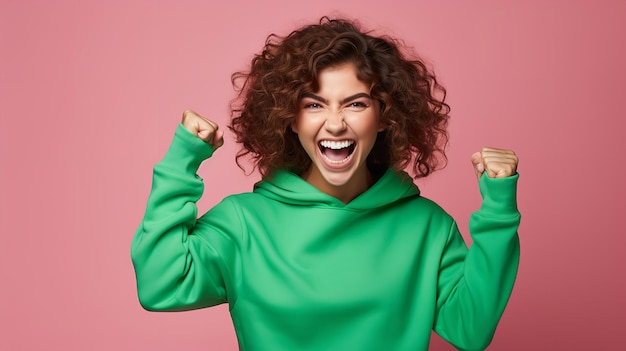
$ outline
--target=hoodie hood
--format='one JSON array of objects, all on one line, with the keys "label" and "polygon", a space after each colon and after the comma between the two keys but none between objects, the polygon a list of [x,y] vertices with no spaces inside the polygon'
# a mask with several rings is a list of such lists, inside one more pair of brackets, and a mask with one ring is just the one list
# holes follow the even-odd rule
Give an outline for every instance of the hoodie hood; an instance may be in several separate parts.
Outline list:
[{"label": "hoodie hood", "polygon": [[388,169],[374,185],[347,204],[336,198],[322,192],[297,175],[286,170],[275,171],[272,175],[254,186],[254,192],[277,201],[293,205],[308,206],[334,207],[358,210],[368,210],[388,205],[405,198],[419,196],[420,192],[418,188],[413,182],[410,176],[404,172]]}]

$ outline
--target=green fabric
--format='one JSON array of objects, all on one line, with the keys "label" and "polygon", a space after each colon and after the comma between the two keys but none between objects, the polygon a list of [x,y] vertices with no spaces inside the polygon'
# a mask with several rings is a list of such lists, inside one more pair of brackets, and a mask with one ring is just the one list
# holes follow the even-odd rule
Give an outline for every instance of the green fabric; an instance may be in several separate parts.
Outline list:
[{"label": "green fabric", "polygon": [[517,233],[520,218],[515,199],[517,175],[502,179],[481,178],[479,182],[483,200],[482,208],[471,216],[470,227],[473,243],[469,252],[453,219],[436,204],[421,195],[406,173],[388,171],[367,191],[347,204],[321,192],[296,175],[283,170],[257,184],[253,192],[229,196],[197,220],[196,202],[203,193],[203,181],[196,175],[197,167],[213,153],[212,148],[179,126],[167,155],[154,169],[153,185],[144,219],[133,240],[131,253],[135,269],[140,302],[147,310],[170,311],[195,309],[228,302],[241,350],[427,350],[432,329],[459,349],[482,350],[489,344],[513,287],[519,260],[519,243]]}]

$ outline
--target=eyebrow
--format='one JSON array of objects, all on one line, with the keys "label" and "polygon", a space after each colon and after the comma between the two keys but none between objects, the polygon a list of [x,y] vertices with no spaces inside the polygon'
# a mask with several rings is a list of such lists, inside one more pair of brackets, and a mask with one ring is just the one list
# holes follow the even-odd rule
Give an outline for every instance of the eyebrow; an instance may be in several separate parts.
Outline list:
[{"label": "eyebrow", "polygon": [[[344,104],[351,101],[364,97],[370,99],[371,101],[372,97],[369,94],[365,93],[358,93],[356,94],[348,97],[344,99],[340,102],[340,104]],[[304,93],[301,98],[309,98],[328,104],[328,100],[325,99],[315,94],[311,93]]]}]

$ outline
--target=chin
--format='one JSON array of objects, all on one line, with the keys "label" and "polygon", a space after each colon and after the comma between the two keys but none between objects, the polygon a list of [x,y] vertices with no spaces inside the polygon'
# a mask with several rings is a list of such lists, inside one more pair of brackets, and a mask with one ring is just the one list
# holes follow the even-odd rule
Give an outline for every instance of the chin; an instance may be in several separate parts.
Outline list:
[{"label": "chin", "polygon": [[326,184],[336,188],[343,188],[341,187],[349,188],[361,182],[366,182],[367,176],[365,173],[368,172],[365,165],[360,165],[358,157],[353,158],[347,167],[338,168],[323,162],[320,164],[316,165],[318,171]]},{"label": "chin", "polygon": [[353,172],[348,171],[336,172],[332,172],[325,171],[321,172],[321,173],[326,183],[334,187],[343,187],[349,185],[354,176]]}]

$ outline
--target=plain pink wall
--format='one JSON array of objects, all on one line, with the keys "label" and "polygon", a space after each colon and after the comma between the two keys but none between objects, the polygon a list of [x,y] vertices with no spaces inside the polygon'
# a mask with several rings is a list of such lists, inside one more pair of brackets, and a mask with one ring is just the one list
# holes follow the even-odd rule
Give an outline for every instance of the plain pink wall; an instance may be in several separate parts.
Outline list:
[{"label": "plain pink wall", "polygon": [[[419,183],[426,195],[443,205],[465,229],[470,213],[479,206],[479,198],[468,156],[483,145],[513,148],[519,153],[522,260],[516,287],[490,350],[613,350],[624,343],[625,288],[624,227],[624,107],[626,8],[618,1],[453,2],[349,1],[230,1],[226,2],[192,1],[1,1],[0,6],[0,323],[0,350],[236,350],[236,340],[225,306],[187,313],[148,313],[137,304],[129,247],[150,190],[151,168],[164,154],[183,109],[192,108],[226,126],[229,100],[233,97],[230,73],[244,68],[270,32],[283,33],[326,14],[342,13],[360,19],[366,27],[401,37],[432,63],[448,90],[453,114],[448,168]],[[202,212],[227,194],[250,190],[257,176],[245,177],[233,162],[236,148],[229,133],[226,146],[200,170],[210,190],[199,203]],[[452,350],[436,337],[432,343],[434,350]]]}]

